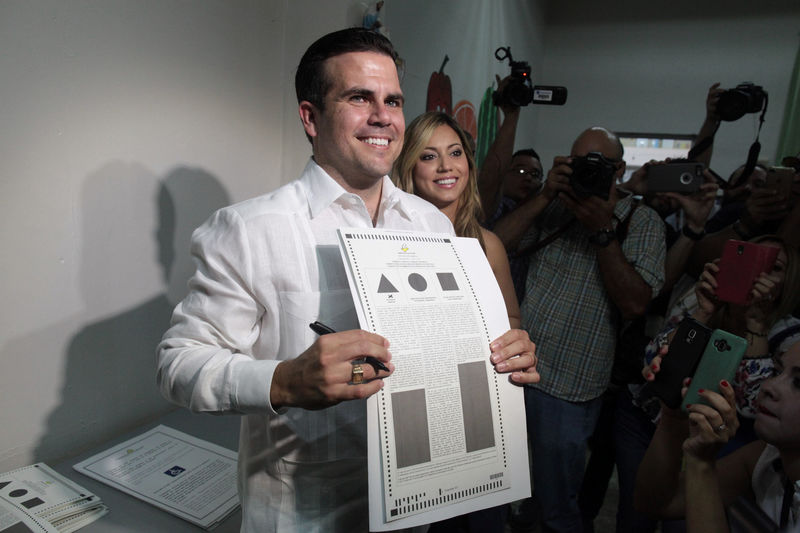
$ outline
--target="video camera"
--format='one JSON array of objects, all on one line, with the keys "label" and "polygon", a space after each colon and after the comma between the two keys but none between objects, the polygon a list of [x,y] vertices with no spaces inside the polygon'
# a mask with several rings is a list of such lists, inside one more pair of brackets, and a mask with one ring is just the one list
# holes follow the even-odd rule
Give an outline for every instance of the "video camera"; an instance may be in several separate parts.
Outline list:
[{"label": "video camera", "polygon": [[506,105],[521,107],[531,104],[554,105],[563,105],[567,98],[567,88],[559,86],[533,86],[531,79],[531,68],[528,62],[522,61],[514,61],[510,51],[510,47],[500,47],[495,52],[495,57],[500,61],[508,59],[511,70],[510,81],[501,92],[495,90],[492,95],[495,106]]},{"label": "video camera", "polygon": [[723,121],[735,121],[748,113],[757,113],[765,109],[768,99],[767,92],[761,87],[749,82],[743,82],[733,89],[729,89],[720,94],[717,106],[717,113]]}]

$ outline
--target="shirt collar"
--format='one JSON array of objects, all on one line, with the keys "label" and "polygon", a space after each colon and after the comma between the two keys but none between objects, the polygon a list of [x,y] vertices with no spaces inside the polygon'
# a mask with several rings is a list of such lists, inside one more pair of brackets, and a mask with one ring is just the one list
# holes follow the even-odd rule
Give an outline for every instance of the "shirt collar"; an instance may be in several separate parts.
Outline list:
[{"label": "shirt collar", "polygon": [[[354,193],[349,193],[323,170],[314,160],[310,158],[299,181],[304,187],[312,219],[317,216],[342,196],[356,196]],[[379,208],[381,212],[395,208],[411,219],[411,214],[406,206],[401,201],[402,192],[392,182],[388,176],[383,176],[382,181],[382,194]]]}]

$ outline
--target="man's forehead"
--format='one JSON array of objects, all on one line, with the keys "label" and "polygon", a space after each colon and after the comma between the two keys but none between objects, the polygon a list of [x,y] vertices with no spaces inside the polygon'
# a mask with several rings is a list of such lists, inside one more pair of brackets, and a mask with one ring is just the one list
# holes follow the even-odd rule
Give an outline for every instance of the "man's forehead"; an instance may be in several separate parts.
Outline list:
[{"label": "man's forehead", "polygon": [[331,81],[343,83],[347,85],[358,85],[373,80],[381,79],[394,86],[397,92],[400,92],[399,79],[396,66],[393,60],[390,56],[376,52],[368,51],[349,52],[333,56],[325,60],[324,65],[325,72]]},{"label": "man's forehead", "polygon": [[512,160],[512,166],[519,167],[525,166],[526,167],[530,166],[537,167],[541,167],[541,163],[537,159],[530,155],[524,154],[520,154],[513,157]]}]

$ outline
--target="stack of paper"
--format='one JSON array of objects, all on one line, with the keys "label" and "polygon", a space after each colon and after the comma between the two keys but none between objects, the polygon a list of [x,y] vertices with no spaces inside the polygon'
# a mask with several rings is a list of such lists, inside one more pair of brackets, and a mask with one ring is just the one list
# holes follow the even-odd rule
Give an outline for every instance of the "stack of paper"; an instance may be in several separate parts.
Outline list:
[{"label": "stack of paper", "polygon": [[108,512],[107,508],[97,496],[63,476],[57,473],[43,463],[38,463],[0,475],[0,531],[26,532],[67,533],[72,532],[96,520]]}]

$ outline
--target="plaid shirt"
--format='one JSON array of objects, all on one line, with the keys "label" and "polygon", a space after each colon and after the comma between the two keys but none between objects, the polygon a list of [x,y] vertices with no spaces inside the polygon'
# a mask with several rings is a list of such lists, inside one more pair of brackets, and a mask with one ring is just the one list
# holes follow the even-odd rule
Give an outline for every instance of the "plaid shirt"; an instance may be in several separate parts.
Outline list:
[{"label": "plaid shirt", "polygon": [[[535,343],[541,382],[535,386],[544,392],[560,399],[574,402],[591,400],[601,395],[609,384],[614,357],[619,315],[606,292],[596,258],[596,251],[588,240],[589,234],[577,221],[555,240],[533,254],[528,272],[525,297],[521,307],[523,327]],[[622,245],[622,252],[656,296],[664,281],[664,265],[666,253],[664,225],[653,209],[639,204],[630,219],[627,235]],[[552,234],[573,217],[561,201],[555,200],[543,213],[538,224],[531,229],[520,244],[522,248]],[[631,196],[618,201],[614,212],[614,225],[625,219],[631,207]]]}]

